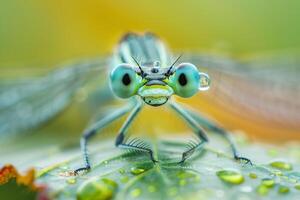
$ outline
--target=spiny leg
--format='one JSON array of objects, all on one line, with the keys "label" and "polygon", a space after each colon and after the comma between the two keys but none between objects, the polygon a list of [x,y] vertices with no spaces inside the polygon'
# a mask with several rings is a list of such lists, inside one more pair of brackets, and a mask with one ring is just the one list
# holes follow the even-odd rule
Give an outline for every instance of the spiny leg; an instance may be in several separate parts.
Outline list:
[{"label": "spiny leg", "polygon": [[81,149],[83,154],[83,158],[85,166],[77,169],[73,172],[76,174],[81,171],[87,171],[91,168],[88,155],[87,144],[88,140],[92,138],[99,130],[103,128],[110,123],[115,120],[119,118],[128,112],[132,109],[133,105],[127,105],[127,106],[116,111],[108,115],[104,118],[100,120],[94,124],[84,132],[82,137],[80,141]]},{"label": "spiny leg", "polygon": [[136,151],[144,152],[149,154],[151,159],[153,162],[157,162],[158,161],[154,159],[153,152],[146,144],[146,143],[139,141],[141,140],[135,139],[134,139],[126,143],[125,140],[125,135],[128,129],[128,128],[141,109],[143,104],[139,103],[130,114],[125,122],[121,128],[119,132],[119,134],[116,139],[115,145],[118,147],[131,150]]},{"label": "spiny leg", "polygon": [[196,150],[201,149],[206,142],[208,142],[208,138],[207,137],[204,129],[198,125],[198,123],[193,119],[189,113],[184,110],[181,106],[174,102],[170,102],[170,107],[176,111],[179,115],[183,117],[183,118],[191,127],[194,131],[194,132],[200,140],[201,141],[197,143],[193,143],[187,151],[183,152],[181,161],[178,163],[184,163],[186,159],[188,159]]},{"label": "spiny leg", "polygon": [[217,124],[202,116],[198,113],[197,112],[190,109],[184,108],[182,109],[184,109],[200,124],[210,130],[220,135],[229,143],[235,160],[241,161],[245,161],[246,165],[248,163],[252,164],[251,160],[245,157],[239,156],[239,154],[235,144],[230,136],[226,130],[217,125]]}]

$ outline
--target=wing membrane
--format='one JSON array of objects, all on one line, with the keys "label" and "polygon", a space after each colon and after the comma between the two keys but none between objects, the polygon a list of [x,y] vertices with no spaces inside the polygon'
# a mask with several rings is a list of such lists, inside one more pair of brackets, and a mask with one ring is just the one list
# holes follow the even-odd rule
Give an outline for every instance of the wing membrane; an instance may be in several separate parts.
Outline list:
[{"label": "wing membrane", "polygon": [[64,109],[71,101],[76,91],[87,83],[95,79],[101,79],[101,77],[105,72],[107,60],[103,58],[97,58],[95,59],[89,59],[62,65],[56,70],[42,77],[35,77],[24,80],[2,80],[0,83],[0,135],[7,133],[9,134],[19,132],[24,129],[32,128],[46,121],[54,116]]},{"label": "wing membrane", "polygon": [[237,60],[209,55],[194,54],[186,55],[186,60],[196,64],[203,71],[207,72],[210,76],[212,80],[212,93],[211,91],[209,97],[223,106],[230,109],[241,116],[248,117],[251,115],[255,118],[263,119],[274,124],[280,124],[290,128],[295,128],[299,130],[300,126],[299,122],[300,120],[300,86],[299,82],[300,74],[300,60],[298,55],[275,55],[244,60]]}]

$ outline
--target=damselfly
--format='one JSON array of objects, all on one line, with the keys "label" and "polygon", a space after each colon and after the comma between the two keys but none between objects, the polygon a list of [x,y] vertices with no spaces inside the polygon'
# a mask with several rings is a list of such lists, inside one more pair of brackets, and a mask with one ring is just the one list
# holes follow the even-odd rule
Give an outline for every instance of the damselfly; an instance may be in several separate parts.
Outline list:
[{"label": "damselfly", "polygon": [[[125,114],[130,113],[120,130],[115,142],[116,147],[136,150],[149,154],[151,161],[157,162],[150,147],[145,143],[137,139],[128,141],[126,133],[128,128],[143,106],[167,106],[172,109],[190,125],[199,140],[190,144],[188,150],[182,153],[180,164],[186,161],[196,150],[201,149],[208,140],[205,129],[212,130],[222,136],[229,142],[235,160],[243,160],[251,163],[249,159],[239,155],[234,144],[225,130],[199,114],[180,105],[171,98],[174,94],[187,99],[203,90],[208,90],[210,86],[210,77],[199,69],[205,69],[212,74],[222,74],[224,82],[230,77],[235,77],[229,80],[240,80],[229,86],[238,88],[230,90],[228,84],[219,82],[219,90],[225,94],[224,99],[230,95],[236,98],[245,98],[253,90],[245,91],[239,89],[239,83],[245,84],[245,80],[266,89],[263,95],[259,94],[249,102],[244,99],[239,102],[248,102],[247,106],[251,108],[260,107],[261,111],[265,108],[261,106],[264,99],[278,95],[280,100],[276,110],[266,109],[270,113],[284,113],[287,120],[294,126],[299,118],[299,101],[290,101],[290,98],[299,98],[299,87],[298,80],[299,70],[297,66],[298,60],[290,59],[279,62],[258,62],[254,60],[250,62],[239,62],[227,59],[197,54],[186,54],[184,58],[174,57],[160,39],[151,33],[141,35],[130,33],[122,38],[111,59],[102,58],[92,59],[70,64],[40,79],[3,82],[0,89],[0,134],[18,132],[24,129],[36,126],[54,116],[70,103],[77,90],[93,79],[98,78],[108,62],[110,67],[110,73],[108,78],[110,83],[110,89],[117,97],[131,100],[128,105],[112,113],[85,130],[81,139],[81,145],[85,166],[74,171],[77,172],[91,169],[87,151],[87,142],[104,127]],[[267,91],[275,85],[276,91]],[[282,79],[288,75],[290,79]],[[273,108],[277,106],[273,103]]]}]

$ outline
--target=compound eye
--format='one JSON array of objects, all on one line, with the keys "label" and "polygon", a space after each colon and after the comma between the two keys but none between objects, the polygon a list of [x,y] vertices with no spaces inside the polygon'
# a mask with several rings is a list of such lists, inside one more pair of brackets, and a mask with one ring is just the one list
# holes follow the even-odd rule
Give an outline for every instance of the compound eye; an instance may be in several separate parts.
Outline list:
[{"label": "compound eye", "polygon": [[112,71],[110,75],[110,83],[112,90],[118,97],[123,98],[128,98],[136,94],[141,84],[142,80],[142,78],[138,75],[134,69],[134,67],[128,64],[124,63],[119,65],[115,68]]},{"label": "compound eye", "polygon": [[172,86],[175,92],[178,96],[185,97],[185,98],[190,97],[197,93],[198,90],[200,86],[200,76],[199,72],[195,66],[193,64],[189,63],[180,63],[182,64],[178,65],[176,69],[174,74],[169,78],[171,86]]}]

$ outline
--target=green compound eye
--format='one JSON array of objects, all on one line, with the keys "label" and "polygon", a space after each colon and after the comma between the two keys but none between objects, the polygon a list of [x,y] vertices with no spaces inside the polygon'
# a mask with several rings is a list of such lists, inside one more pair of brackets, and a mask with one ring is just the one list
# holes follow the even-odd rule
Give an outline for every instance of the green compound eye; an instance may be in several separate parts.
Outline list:
[{"label": "green compound eye", "polygon": [[142,78],[138,75],[132,66],[128,64],[120,64],[113,70],[112,71],[110,75],[110,84],[113,91],[118,97],[123,98],[128,98],[136,94],[136,93],[142,82]]},{"label": "green compound eye", "polygon": [[185,98],[190,97],[197,93],[198,90],[205,90],[209,88],[209,77],[204,73],[200,73],[194,65],[190,63],[183,63],[179,65],[178,66],[174,74],[169,78],[171,87],[172,87],[177,95]]}]

